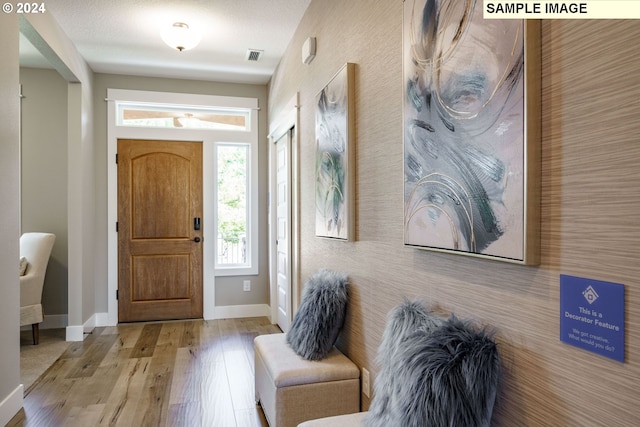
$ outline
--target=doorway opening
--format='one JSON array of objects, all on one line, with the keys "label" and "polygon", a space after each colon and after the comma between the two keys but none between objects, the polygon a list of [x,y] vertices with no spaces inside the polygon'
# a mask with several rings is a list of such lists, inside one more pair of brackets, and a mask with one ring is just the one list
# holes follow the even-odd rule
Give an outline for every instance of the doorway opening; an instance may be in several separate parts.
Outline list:
[{"label": "doorway opening", "polygon": [[[191,235],[181,238],[193,246],[196,237],[201,239],[202,263],[201,267],[202,281],[201,316],[205,319],[216,319],[215,300],[215,277],[226,274],[231,275],[251,274],[257,267],[258,177],[257,173],[258,129],[258,112],[257,99],[206,95],[107,89],[108,113],[108,215],[108,324],[115,325],[119,320],[119,252],[117,224],[119,220],[118,208],[119,168],[116,162],[119,140],[154,141],[182,141],[185,145],[202,144],[202,156],[200,177],[202,182],[202,214],[187,217]],[[217,190],[215,177],[216,147],[221,144],[248,146],[250,163],[249,194],[247,198],[250,205],[249,227],[257,232],[247,235],[247,249],[255,264],[222,271],[216,267],[217,224],[215,215]],[[141,269],[150,273],[153,269],[147,264]],[[183,266],[191,265],[185,258],[181,261]],[[149,257],[143,260],[153,262]]]},{"label": "doorway opening", "polygon": [[299,126],[299,94],[295,94],[284,109],[284,114],[275,120],[270,129],[270,148],[269,185],[270,197],[269,216],[270,214],[269,247],[271,295],[270,302],[272,323],[277,323],[284,332],[288,331],[291,320],[299,304],[300,297],[299,248],[300,223],[299,212],[299,138],[297,130]]}]

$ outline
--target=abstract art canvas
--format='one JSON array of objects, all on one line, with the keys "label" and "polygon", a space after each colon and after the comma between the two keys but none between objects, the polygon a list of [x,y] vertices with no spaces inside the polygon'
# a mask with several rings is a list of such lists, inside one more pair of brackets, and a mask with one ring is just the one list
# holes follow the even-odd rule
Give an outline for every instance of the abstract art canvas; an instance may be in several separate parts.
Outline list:
[{"label": "abstract art canvas", "polygon": [[316,236],[347,240],[353,239],[353,228],[353,168],[354,160],[351,152],[353,148],[354,114],[353,108],[354,64],[347,62],[320,92],[316,98],[316,149],[315,182]]},{"label": "abstract art canvas", "polygon": [[451,0],[404,0],[403,41],[404,245],[425,249],[469,255],[524,264],[539,263],[539,177],[540,147],[539,21],[483,19],[482,2]]}]

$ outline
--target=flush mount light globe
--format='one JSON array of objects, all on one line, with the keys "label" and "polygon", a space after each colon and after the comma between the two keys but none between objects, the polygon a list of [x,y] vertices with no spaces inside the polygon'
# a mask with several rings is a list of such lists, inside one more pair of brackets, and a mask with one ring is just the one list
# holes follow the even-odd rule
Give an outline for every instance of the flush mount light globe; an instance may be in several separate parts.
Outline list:
[{"label": "flush mount light globe", "polygon": [[189,27],[186,23],[176,22],[168,29],[162,32],[161,36],[164,42],[169,46],[180,51],[192,49],[200,42],[200,35],[194,30],[189,28]]}]

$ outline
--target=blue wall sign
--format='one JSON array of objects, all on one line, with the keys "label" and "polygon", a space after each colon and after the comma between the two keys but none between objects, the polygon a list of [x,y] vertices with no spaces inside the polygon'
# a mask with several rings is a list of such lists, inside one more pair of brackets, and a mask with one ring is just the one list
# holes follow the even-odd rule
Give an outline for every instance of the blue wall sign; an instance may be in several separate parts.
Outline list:
[{"label": "blue wall sign", "polygon": [[625,357],[625,311],[624,285],[564,275],[560,275],[560,337],[561,341],[604,356],[623,362]]}]

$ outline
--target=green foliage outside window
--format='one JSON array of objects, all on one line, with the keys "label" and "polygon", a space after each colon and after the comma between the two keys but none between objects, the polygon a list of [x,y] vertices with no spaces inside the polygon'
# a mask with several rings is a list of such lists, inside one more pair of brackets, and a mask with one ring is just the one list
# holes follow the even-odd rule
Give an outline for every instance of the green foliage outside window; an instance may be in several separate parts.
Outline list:
[{"label": "green foliage outside window", "polygon": [[226,242],[235,244],[239,242],[241,238],[246,236],[247,214],[247,205],[246,201],[247,191],[247,167],[248,147],[244,145],[219,145],[217,152],[217,168],[218,202],[217,206],[218,212],[218,235]]}]

